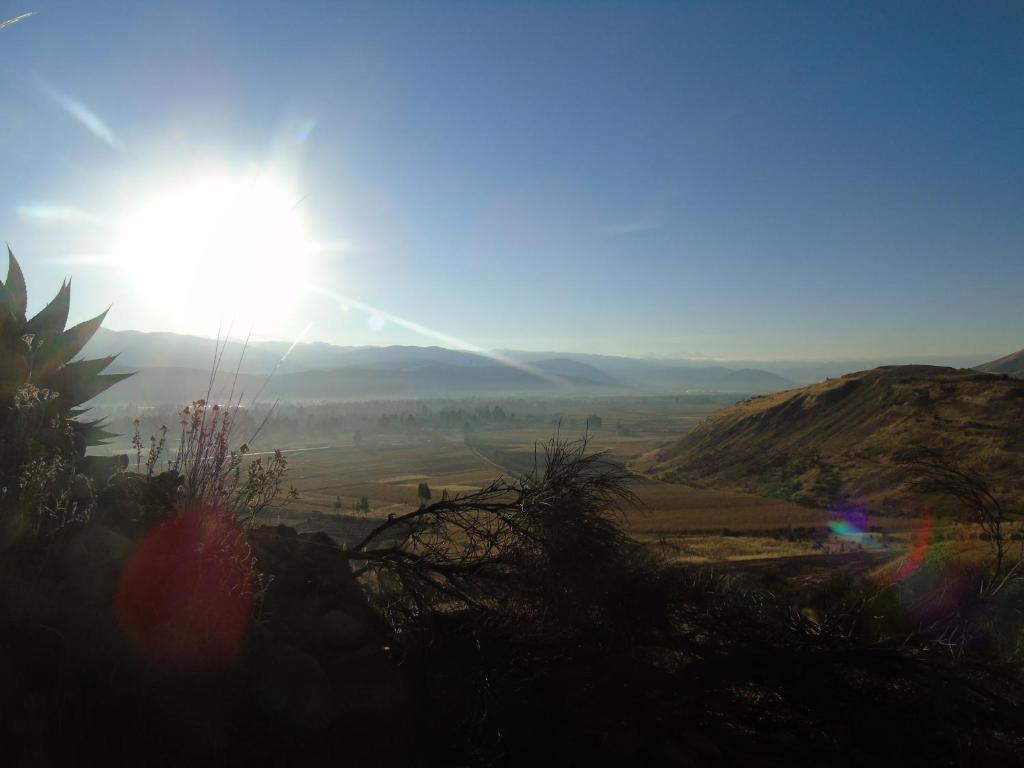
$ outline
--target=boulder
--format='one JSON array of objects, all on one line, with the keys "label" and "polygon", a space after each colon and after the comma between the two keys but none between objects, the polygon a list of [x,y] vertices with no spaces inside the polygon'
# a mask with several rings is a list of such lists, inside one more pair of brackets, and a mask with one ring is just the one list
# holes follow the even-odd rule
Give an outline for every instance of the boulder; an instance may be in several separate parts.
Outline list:
[{"label": "boulder", "polygon": [[365,624],[342,610],[338,609],[324,614],[321,621],[323,646],[330,651],[346,651],[360,646],[367,638],[368,632]]},{"label": "boulder", "polygon": [[66,528],[57,538],[54,548],[54,560],[59,574],[76,601],[85,608],[108,607],[113,604],[122,570],[135,545],[129,538],[95,522]]},{"label": "boulder", "polygon": [[267,585],[261,609],[266,633],[315,653],[329,653],[348,649],[382,635],[379,619],[374,614],[353,574],[347,557],[329,536],[323,533],[299,534],[285,526],[264,526],[253,531],[250,538],[258,569]]},{"label": "boulder", "polygon": [[266,649],[257,662],[252,674],[252,683],[257,706],[265,714],[272,717],[282,717],[293,725],[317,726],[326,722],[331,718],[333,707],[331,686],[323,668],[313,656],[292,646],[275,645]]}]

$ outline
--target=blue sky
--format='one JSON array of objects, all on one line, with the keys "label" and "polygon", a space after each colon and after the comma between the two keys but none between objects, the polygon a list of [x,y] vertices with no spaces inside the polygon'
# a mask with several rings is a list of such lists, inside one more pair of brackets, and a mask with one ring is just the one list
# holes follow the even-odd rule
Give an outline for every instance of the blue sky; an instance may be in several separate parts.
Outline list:
[{"label": "blue sky", "polygon": [[[352,344],[429,344],[727,358],[833,358],[1010,352],[1024,343],[1024,7],[1018,3],[530,3],[0,2],[0,19],[38,10],[38,14],[0,31],[0,179],[0,232],[24,265],[35,306],[72,274],[76,320],[112,305],[108,327],[216,333],[219,318],[243,335]],[[180,261],[170,253],[180,244],[162,229],[146,240],[147,210],[209,177],[275,185],[304,233],[302,252],[254,255],[244,283],[255,302],[225,298],[242,264],[198,247]],[[200,239],[189,216],[176,216],[185,242]],[[260,236],[261,213],[246,210]]]}]

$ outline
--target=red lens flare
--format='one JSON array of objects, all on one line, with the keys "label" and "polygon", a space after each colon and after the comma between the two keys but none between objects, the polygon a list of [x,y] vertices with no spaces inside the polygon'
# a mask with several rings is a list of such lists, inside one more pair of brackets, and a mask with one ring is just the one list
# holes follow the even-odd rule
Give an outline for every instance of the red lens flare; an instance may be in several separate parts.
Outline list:
[{"label": "red lens flare", "polygon": [[195,669],[223,667],[235,660],[241,651],[250,622],[253,597],[253,559],[244,530],[232,514],[226,510],[199,506],[186,510],[162,523],[142,541],[122,574],[115,605],[118,623],[138,653],[151,661]]},{"label": "red lens flare", "polygon": [[930,515],[923,518],[920,524],[915,528],[913,536],[913,543],[910,550],[906,556],[900,563],[893,577],[893,582],[903,582],[913,574],[922,564],[928,552],[932,540],[934,525]]}]

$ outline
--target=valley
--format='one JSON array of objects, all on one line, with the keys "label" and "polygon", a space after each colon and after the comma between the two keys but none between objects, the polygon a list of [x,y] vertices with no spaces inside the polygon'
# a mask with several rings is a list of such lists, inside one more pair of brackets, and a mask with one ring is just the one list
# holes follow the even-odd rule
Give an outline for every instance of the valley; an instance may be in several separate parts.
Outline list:
[{"label": "valley", "polygon": [[[280,448],[289,462],[288,483],[297,490],[297,498],[263,513],[266,522],[288,524],[303,532],[323,530],[340,542],[353,541],[389,515],[400,515],[419,505],[418,487],[426,482],[434,500],[444,492],[460,495],[483,487],[500,474],[529,473],[544,444],[555,435],[571,441],[586,436],[591,450],[626,468],[644,464],[645,458],[687,435],[736,398],[726,395],[694,396],[573,398],[473,398],[462,400],[372,401],[343,404],[281,404],[266,424],[256,452]],[[863,536],[855,539],[831,531],[838,514],[826,506],[809,506],[755,492],[671,482],[637,471],[631,486],[641,505],[623,511],[623,524],[628,533],[668,562],[686,564],[776,562],[777,566],[812,572],[820,557],[854,560],[870,550],[870,563],[897,558],[910,544],[920,519],[895,513],[872,514]],[[122,436],[102,450],[107,453],[127,453],[136,461],[128,440],[132,426],[126,410],[101,411]],[[140,409],[142,435],[147,437],[173,416],[158,409]],[[505,416],[497,420],[481,416],[497,409]],[[938,524],[953,531],[952,522]],[[356,510],[363,498],[367,507]]]}]

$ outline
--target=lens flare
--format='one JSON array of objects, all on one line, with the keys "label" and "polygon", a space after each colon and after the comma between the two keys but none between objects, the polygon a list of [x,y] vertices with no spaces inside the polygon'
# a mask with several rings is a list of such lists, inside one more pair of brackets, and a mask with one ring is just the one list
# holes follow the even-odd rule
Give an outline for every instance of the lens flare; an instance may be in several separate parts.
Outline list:
[{"label": "lens flare", "polygon": [[838,511],[839,518],[828,521],[828,528],[833,534],[843,540],[852,542],[862,547],[871,547],[877,544],[869,534],[868,521],[868,514],[866,509],[858,508],[848,510]]},{"label": "lens flare", "polygon": [[918,570],[925,560],[930,548],[934,531],[934,525],[931,515],[924,518],[914,531],[911,549],[906,556],[900,563],[893,577],[894,582],[903,582]]},{"label": "lens flare", "polygon": [[169,518],[142,541],[121,576],[115,607],[118,624],[133,647],[145,659],[170,666],[191,669],[220,668],[231,664],[240,654],[250,622],[253,597],[253,575],[252,556],[244,530],[228,510],[196,506]]}]

